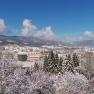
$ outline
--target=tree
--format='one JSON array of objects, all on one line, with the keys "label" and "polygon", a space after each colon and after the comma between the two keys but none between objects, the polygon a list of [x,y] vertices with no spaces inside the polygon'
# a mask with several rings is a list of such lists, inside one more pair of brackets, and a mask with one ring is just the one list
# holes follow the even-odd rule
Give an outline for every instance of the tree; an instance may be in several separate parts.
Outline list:
[{"label": "tree", "polygon": [[47,62],[48,63],[47,66],[48,72],[54,73],[53,66],[54,68],[54,63],[53,65],[54,61],[54,54],[52,50],[50,51],[49,52]]},{"label": "tree", "polygon": [[33,70],[36,71],[40,70],[39,69],[39,64],[35,62]]},{"label": "tree", "polygon": [[57,53],[55,54],[54,55],[52,63],[52,68],[51,69],[52,71],[50,72],[54,73],[58,73],[59,71],[59,64],[58,66],[59,62],[59,58]]},{"label": "tree", "polygon": [[46,55],[44,58],[43,70],[43,71],[48,72],[48,57]]},{"label": "tree", "polygon": [[70,54],[68,54],[67,56],[66,54],[65,63],[65,71],[68,71],[73,72],[74,68],[74,63],[73,65],[72,59]]},{"label": "tree", "polygon": [[50,51],[49,52],[48,56],[45,56],[44,61],[44,63],[43,68],[45,72],[49,72],[53,73],[54,72],[53,68],[54,66],[53,62],[54,64],[54,54],[52,50]]},{"label": "tree", "polygon": [[62,69],[63,65],[62,66],[63,60],[60,56],[60,58],[58,64],[58,72],[62,73]]},{"label": "tree", "polygon": [[53,53],[53,51],[50,51],[48,55],[49,56],[45,56],[44,61],[43,69],[45,72],[58,73],[62,71],[62,64],[63,60],[60,58],[59,58],[57,53]]},{"label": "tree", "polygon": [[74,65],[74,67],[80,66],[79,65],[79,58],[77,54],[75,52],[72,56],[72,61]]},{"label": "tree", "polygon": [[54,54],[52,49],[50,52],[49,50],[49,53],[48,58],[53,60],[54,58]]}]

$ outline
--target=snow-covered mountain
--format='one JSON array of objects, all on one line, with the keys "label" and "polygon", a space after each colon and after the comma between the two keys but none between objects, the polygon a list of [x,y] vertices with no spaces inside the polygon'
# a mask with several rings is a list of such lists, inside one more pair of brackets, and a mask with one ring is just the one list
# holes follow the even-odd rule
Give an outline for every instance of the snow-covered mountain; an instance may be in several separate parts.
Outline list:
[{"label": "snow-covered mountain", "polygon": [[28,46],[35,46],[48,45],[56,45],[63,44],[59,42],[61,41],[59,41],[45,40],[33,37],[29,37],[17,36],[8,36],[0,35],[0,45],[14,44],[15,44],[23,46],[27,45]]},{"label": "snow-covered mountain", "polygon": [[17,36],[10,36],[0,35],[0,45],[1,45],[16,44],[22,46],[35,46],[50,45],[58,45],[56,46],[60,45],[64,46],[77,47],[86,47],[86,46],[90,47],[94,47],[94,40],[87,40],[79,41],[75,41],[71,43],[65,42],[64,43],[62,39],[62,41],[58,41],[57,39],[57,41],[51,40],[40,39],[35,37],[31,37]]}]

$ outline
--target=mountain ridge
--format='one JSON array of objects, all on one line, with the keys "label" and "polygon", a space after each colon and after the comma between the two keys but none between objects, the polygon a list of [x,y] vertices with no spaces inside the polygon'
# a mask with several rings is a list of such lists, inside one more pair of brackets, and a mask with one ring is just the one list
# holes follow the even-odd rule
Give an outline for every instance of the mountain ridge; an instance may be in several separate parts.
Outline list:
[{"label": "mountain ridge", "polygon": [[62,46],[77,47],[88,47],[86,46],[90,47],[94,47],[94,40],[89,40],[75,41],[71,43],[60,41],[56,40],[58,41],[50,40],[40,39],[35,37],[31,37],[17,36],[10,36],[0,35],[0,45],[5,45],[12,44],[10,45],[15,44],[22,46],[39,46],[37,47],[44,45],[58,45],[56,46],[61,45]]},{"label": "mountain ridge", "polygon": [[18,36],[10,36],[0,35],[0,45],[14,44],[16,44],[22,46],[37,46],[48,45],[52,45],[50,44],[54,45],[58,45],[59,42],[51,40],[45,40],[34,37],[30,37]]}]

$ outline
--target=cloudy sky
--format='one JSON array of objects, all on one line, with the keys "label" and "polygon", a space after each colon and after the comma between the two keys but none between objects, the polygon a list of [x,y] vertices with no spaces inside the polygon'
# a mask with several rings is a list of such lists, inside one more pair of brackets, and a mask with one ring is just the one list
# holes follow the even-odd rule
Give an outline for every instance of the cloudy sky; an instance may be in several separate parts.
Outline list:
[{"label": "cloudy sky", "polygon": [[0,0],[0,33],[1,35],[20,36],[31,36],[48,39],[52,40],[59,39],[59,40],[61,39],[65,41],[71,41],[87,39],[94,39],[94,0]]}]

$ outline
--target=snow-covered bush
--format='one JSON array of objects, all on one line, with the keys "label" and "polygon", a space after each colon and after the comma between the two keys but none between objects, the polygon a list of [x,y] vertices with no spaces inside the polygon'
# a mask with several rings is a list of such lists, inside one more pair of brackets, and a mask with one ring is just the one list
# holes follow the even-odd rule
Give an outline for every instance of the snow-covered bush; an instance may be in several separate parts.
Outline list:
[{"label": "snow-covered bush", "polygon": [[74,74],[69,72],[66,72],[63,76],[59,77],[55,82],[54,86],[56,87],[56,91],[57,93],[55,94],[88,94],[87,90],[88,88],[88,81],[84,76],[77,73]]},{"label": "snow-covered bush", "polygon": [[32,85],[31,86],[32,90],[32,94],[34,93],[35,94],[55,94],[55,88],[53,86],[53,82],[48,78],[50,78],[49,74],[46,73],[46,74],[42,71],[38,71],[40,72],[36,72],[32,74],[31,79]]},{"label": "snow-covered bush", "polygon": [[[49,74],[45,74],[42,72],[38,73],[34,73],[31,78],[33,77],[33,82],[32,87],[34,94],[90,94],[87,92],[89,92],[88,90],[89,84],[88,80],[82,75],[81,75],[78,73],[72,74],[74,73],[66,72],[63,76],[61,75],[50,75],[49,77]],[[39,93],[40,92],[42,93]]]},{"label": "snow-covered bush", "polygon": [[[11,63],[7,61],[0,61],[0,94],[92,94],[88,92],[88,87],[90,88],[89,90],[93,88],[89,87],[89,84],[91,87],[90,83],[84,75],[77,73],[66,72],[62,75],[63,74],[52,74],[46,73],[41,70],[40,72],[40,70],[38,71],[32,72],[31,68],[24,68],[20,66],[16,66],[12,61]],[[92,79],[91,83],[93,81]]]}]

